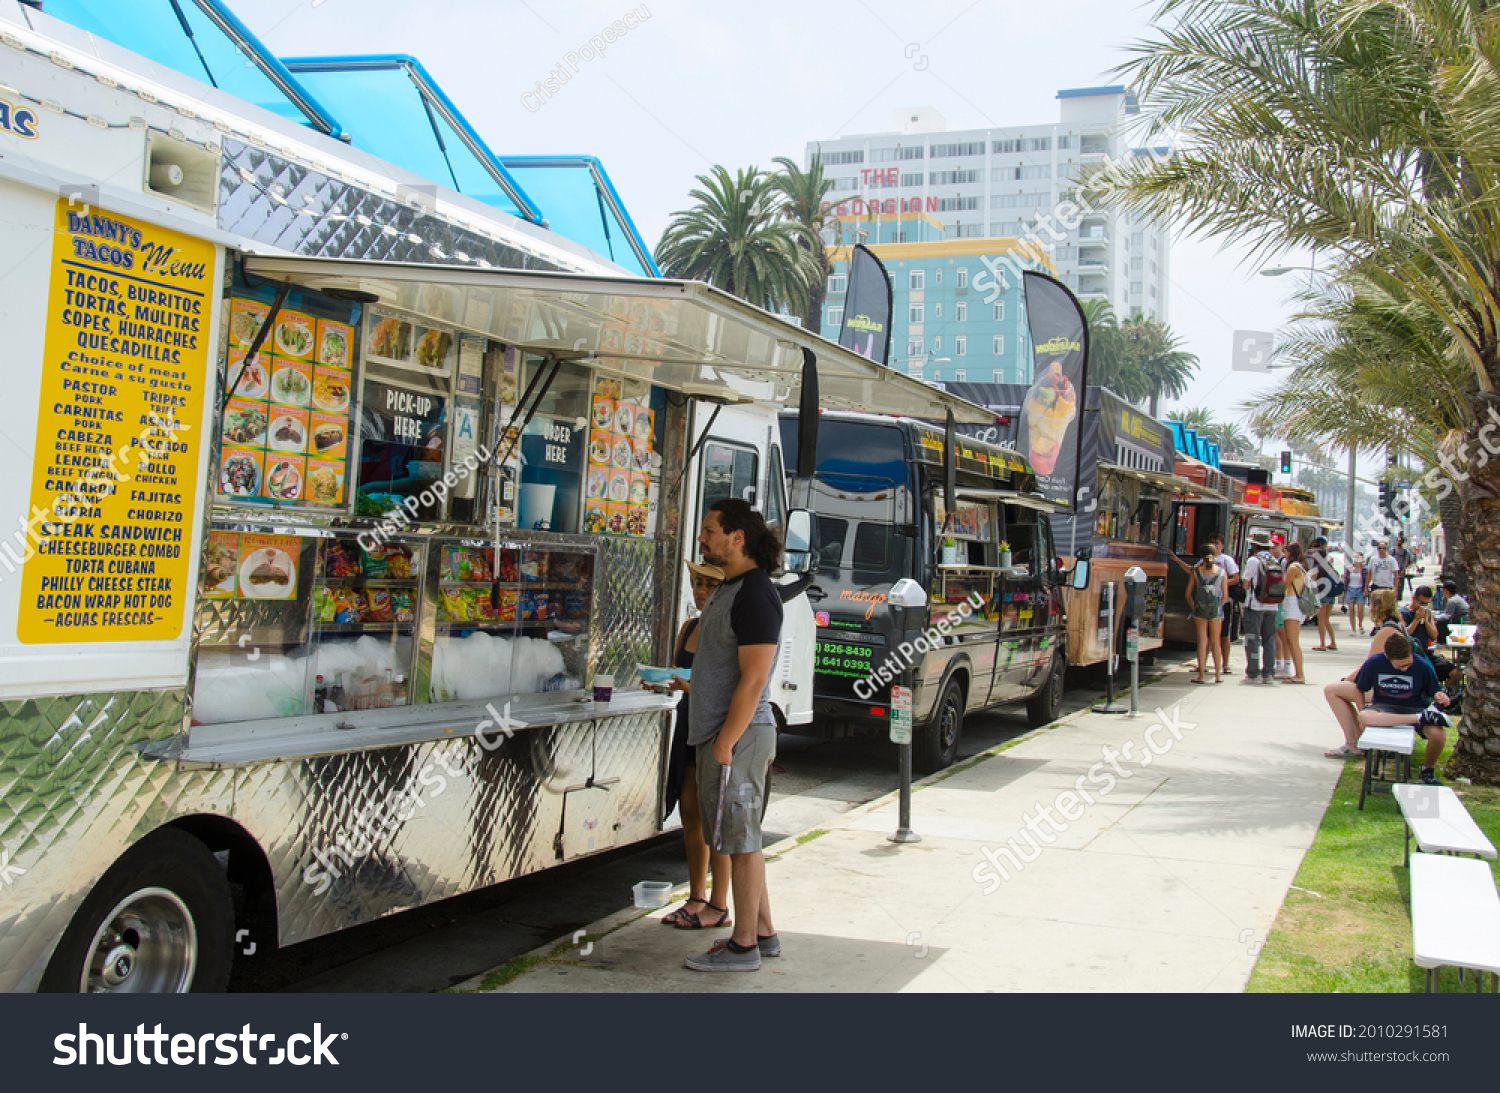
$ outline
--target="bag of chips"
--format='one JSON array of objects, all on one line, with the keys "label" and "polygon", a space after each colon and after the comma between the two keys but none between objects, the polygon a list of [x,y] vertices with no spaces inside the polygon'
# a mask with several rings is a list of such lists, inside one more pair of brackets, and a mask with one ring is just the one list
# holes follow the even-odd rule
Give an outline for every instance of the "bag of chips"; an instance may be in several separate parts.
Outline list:
[{"label": "bag of chips", "polygon": [[463,594],[464,590],[455,588],[443,588],[441,592],[443,604],[449,621],[468,621],[467,606]]},{"label": "bag of chips", "polygon": [[409,624],[414,622],[413,601],[412,591],[396,589],[390,592],[391,604],[395,622]]},{"label": "bag of chips", "polygon": [[394,621],[390,592],[384,589],[370,589],[366,591],[367,606],[367,621],[377,623]]},{"label": "bag of chips", "polygon": [[325,561],[325,576],[340,578],[361,575],[362,571],[358,549],[353,544],[341,541],[334,541],[326,544]]}]

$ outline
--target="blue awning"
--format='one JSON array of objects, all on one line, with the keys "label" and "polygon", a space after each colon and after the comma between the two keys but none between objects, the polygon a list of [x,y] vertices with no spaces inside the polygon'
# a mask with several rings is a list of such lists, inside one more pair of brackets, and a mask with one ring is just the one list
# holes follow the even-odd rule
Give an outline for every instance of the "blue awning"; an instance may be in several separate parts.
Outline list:
[{"label": "blue awning", "polygon": [[660,277],[660,272],[597,157],[580,156],[502,156],[501,163],[519,180],[541,208],[551,231],[580,244],[638,275]]},{"label": "blue awning", "polygon": [[280,116],[337,138],[342,135],[339,124],[219,0],[129,0],[45,0],[45,14],[118,45],[185,76],[201,81]]},{"label": "blue awning", "polygon": [[341,119],[355,146],[439,184],[509,214],[540,224],[543,214],[415,58],[403,54],[283,58],[284,65]]}]

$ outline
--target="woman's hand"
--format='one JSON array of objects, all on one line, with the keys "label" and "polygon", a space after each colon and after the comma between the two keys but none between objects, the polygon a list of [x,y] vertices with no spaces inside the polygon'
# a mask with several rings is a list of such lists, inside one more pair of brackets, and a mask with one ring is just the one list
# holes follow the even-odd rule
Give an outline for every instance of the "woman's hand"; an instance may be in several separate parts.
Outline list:
[{"label": "woman's hand", "polygon": [[690,691],[690,685],[689,681],[677,676],[673,676],[667,684],[667,689],[686,693]]}]

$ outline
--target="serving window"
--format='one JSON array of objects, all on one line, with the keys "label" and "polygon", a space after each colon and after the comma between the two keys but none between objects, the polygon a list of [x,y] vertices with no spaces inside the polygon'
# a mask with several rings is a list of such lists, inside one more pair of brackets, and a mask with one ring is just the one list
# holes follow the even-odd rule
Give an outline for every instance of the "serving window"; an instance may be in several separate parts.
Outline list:
[{"label": "serving window", "polygon": [[[200,573],[193,721],[202,725],[326,717],[333,728],[351,711],[582,690],[588,685],[598,552],[587,536],[649,537],[655,532],[665,394],[644,382],[602,377],[581,364],[550,362],[432,317],[423,321],[393,308],[352,304],[294,287],[272,319],[276,285],[249,286],[240,278],[231,287],[229,344],[221,366],[224,386],[214,507]],[[244,363],[262,328],[266,331],[251,363]]]}]

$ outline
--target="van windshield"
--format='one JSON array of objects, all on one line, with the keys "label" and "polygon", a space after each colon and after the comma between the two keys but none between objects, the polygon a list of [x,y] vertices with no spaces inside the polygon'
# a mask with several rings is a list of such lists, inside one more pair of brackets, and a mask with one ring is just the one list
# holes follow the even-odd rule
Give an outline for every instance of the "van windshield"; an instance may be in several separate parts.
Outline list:
[{"label": "van windshield", "polygon": [[[818,551],[821,568],[881,572],[893,565],[895,528],[907,512],[906,469],[903,438],[898,428],[875,423],[824,421],[819,428],[817,474],[810,484],[806,503],[819,517]],[[795,470],[798,448],[795,417],[784,417],[780,422],[784,456],[789,471]]]}]

